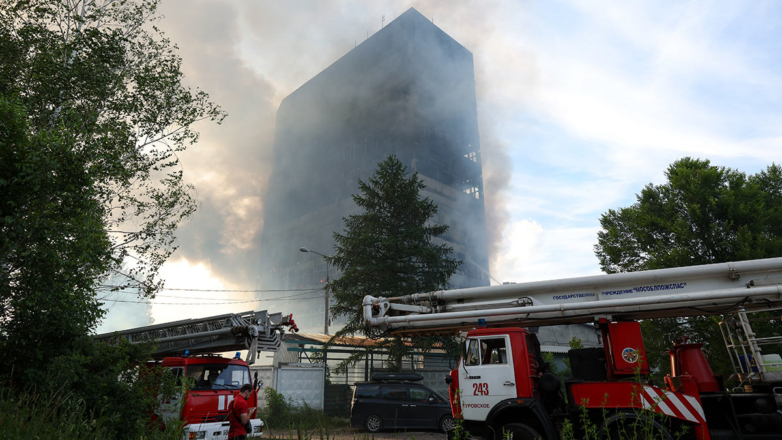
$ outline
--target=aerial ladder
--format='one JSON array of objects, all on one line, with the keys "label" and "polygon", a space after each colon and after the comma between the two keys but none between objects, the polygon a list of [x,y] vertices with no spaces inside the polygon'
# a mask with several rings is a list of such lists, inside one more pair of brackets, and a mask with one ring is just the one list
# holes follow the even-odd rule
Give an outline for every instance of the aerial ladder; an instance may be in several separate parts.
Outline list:
[{"label": "aerial ladder", "polygon": [[190,355],[248,350],[247,364],[252,365],[261,351],[277,351],[281,344],[281,339],[286,327],[297,333],[298,329],[292,315],[286,315],[264,311],[245,311],[247,312],[224,314],[203,318],[189,319],[141,327],[115,332],[96,335],[94,339],[107,341],[115,337],[125,338],[132,344],[153,342],[157,346],[151,357],[158,360],[166,357],[182,355],[186,350]]},{"label": "aerial ladder", "polygon": [[[262,385],[256,372],[252,380],[249,365],[253,364],[261,351],[278,351],[285,328],[298,332],[293,316],[263,311],[248,311],[240,313],[231,313],[146,326],[93,336],[97,340],[110,343],[117,338],[124,338],[132,344],[151,343],[155,350],[151,353],[152,360],[141,371],[147,373],[158,366],[174,375],[180,384],[182,378],[193,379],[191,387],[161,403],[152,419],[167,424],[174,420],[180,420],[184,424],[183,439],[227,440],[230,426],[229,416],[230,406],[243,385],[252,383],[255,392],[251,393],[247,401],[250,408],[258,407],[257,391]],[[264,423],[253,416],[249,422],[250,430],[246,433],[249,438],[262,437]],[[236,351],[238,356],[231,358],[223,358],[217,353]],[[239,351],[248,350],[247,358],[242,361]]]},{"label": "aerial ladder", "polygon": [[[604,438],[624,438],[625,431],[651,430],[656,438],[672,438],[674,432],[687,432],[692,439],[782,439],[782,361],[777,354],[764,355],[763,346],[780,347],[781,335],[762,337],[753,332],[749,315],[763,311],[778,315],[782,312],[782,258],[767,259],[452,290],[435,291],[396,297],[366,296],[362,305],[366,323],[391,335],[406,336],[467,333],[458,367],[448,378],[453,412],[473,434],[499,438],[502,430],[510,432],[515,439],[558,439],[567,422],[586,433],[581,411],[586,410]],[[638,320],[654,318],[728,314],[719,325],[741,387],[729,393],[722,378],[714,374],[699,344],[680,339],[669,352],[672,370],[662,387],[646,382],[651,375]],[[567,402],[561,394],[559,378],[547,371],[535,335],[526,328],[532,327],[593,322],[600,333],[603,347],[571,350],[569,356],[574,378],[565,382]],[[649,413],[658,414],[662,419],[650,418]]]}]

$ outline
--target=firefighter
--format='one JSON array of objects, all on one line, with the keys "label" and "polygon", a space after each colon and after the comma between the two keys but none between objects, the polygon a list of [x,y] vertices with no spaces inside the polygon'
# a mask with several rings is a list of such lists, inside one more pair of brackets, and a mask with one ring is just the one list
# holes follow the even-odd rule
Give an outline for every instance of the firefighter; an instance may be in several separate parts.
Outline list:
[{"label": "firefighter", "polygon": [[248,408],[247,400],[253,391],[251,384],[244,384],[236,397],[229,405],[229,416],[230,426],[228,436],[229,440],[233,439],[238,440],[245,440],[247,436],[252,430],[250,423],[251,412],[255,413],[255,408]]}]

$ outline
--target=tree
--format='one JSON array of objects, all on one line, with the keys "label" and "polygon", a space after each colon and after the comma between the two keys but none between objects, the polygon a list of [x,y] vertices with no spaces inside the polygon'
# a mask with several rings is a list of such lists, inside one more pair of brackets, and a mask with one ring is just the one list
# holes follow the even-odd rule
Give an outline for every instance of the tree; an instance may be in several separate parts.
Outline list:
[{"label": "tree", "polygon": [[[102,368],[111,373],[104,378],[118,377],[110,362],[120,356],[126,366],[143,359],[141,351],[118,348],[114,355],[88,360],[91,355],[109,349],[93,346],[88,336],[102,317],[97,293],[108,276],[122,274],[113,289],[136,289],[140,295],[153,296],[162,284],[156,273],[176,247],[174,233],[178,224],[197,209],[192,187],[185,184],[177,154],[199,139],[193,125],[200,120],[221,121],[224,115],[203,91],[191,90],[182,84],[181,60],[172,44],[155,25],[158,0],[19,0],[0,2],[0,359],[0,374],[3,384],[47,386],[46,379],[59,374],[58,384],[86,402],[103,405],[106,401],[87,396],[96,390],[80,386]],[[52,365],[74,365],[65,376]]]},{"label": "tree", "polygon": [[[708,160],[683,158],[670,166],[666,173],[667,183],[660,185],[646,185],[633,206],[609,211],[601,216],[602,231],[598,233],[598,244],[594,247],[602,268],[607,273],[625,272],[705,264],[782,256],[782,167],[774,164],[754,176],[733,169],[711,165]],[[699,316],[685,319],[675,318],[642,321],[650,363],[662,371],[668,371],[667,355],[663,352],[674,338],[685,333],[698,340],[706,343],[706,348],[711,350],[714,372],[728,373],[731,368],[717,324],[720,316]]]},{"label": "tree", "polygon": [[83,172],[83,162],[67,131],[61,124],[49,130],[40,131],[31,136],[26,113],[19,103],[0,97],[0,185],[0,296],[2,303],[0,346],[2,356],[2,371],[9,374],[15,369],[17,379],[26,382],[37,376],[50,358],[67,352],[73,341],[85,336],[101,314],[94,293],[96,279],[109,268],[109,260],[100,256],[111,253],[111,243],[103,227],[100,201],[96,199],[89,175]]},{"label": "tree", "polygon": [[[449,279],[458,269],[460,261],[450,258],[452,250],[447,244],[436,244],[435,239],[447,231],[449,226],[434,224],[431,220],[437,213],[437,205],[427,198],[421,198],[420,191],[426,186],[416,173],[408,177],[406,167],[392,155],[378,165],[377,172],[366,181],[359,180],[359,194],[353,195],[353,200],[365,212],[344,218],[345,227],[343,233],[335,233],[335,253],[328,261],[342,272],[341,277],[329,283],[328,287],[334,294],[335,304],[331,311],[333,318],[344,316],[348,318],[345,326],[335,334],[334,338],[359,333],[371,337],[379,336],[378,331],[365,325],[361,305],[364,296],[398,296],[441,289],[445,288]],[[386,345],[400,366],[402,357],[409,354],[409,346],[430,349],[435,340],[427,338],[418,338],[408,343],[396,337]],[[451,340],[439,338],[437,342],[451,346]],[[351,358],[350,363],[359,359]]]}]

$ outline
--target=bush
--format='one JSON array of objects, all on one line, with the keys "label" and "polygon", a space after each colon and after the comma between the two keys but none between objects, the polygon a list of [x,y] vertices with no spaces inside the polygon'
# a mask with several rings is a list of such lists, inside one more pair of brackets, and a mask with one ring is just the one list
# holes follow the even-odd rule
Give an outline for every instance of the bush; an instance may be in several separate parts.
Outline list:
[{"label": "bush", "polygon": [[[116,421],[108,414],[97,414],[89,410],[85,402],[71,393],[60,391],[50,395],[24,392],[20,393],[4,386],[0,390],[0,438],[7,440],[45,439],[50,440],[90,440],[98,438],[117,438],[128,437],[141,438],[136,432],[117,433],[116,428]],[[144,437],[149,440],[177,440],[181,438],[181,426],[170,426],[163,429],[156,429],[146,432]]]},{"label": "bush", "polygon": [[325,431],[328,438],[328,429],[348,425],[345,419],[326,416],[322,411],[311,407],[306,404],[299,406],[279,392],[272,388],[265,388],[264,393],[266,400],[266,407],[258,412],[267,429],[295,431],[299,433],[306,431],[313,431],[303,437],[312,437],[314,431],[319,431],[321,436]]},{"label": "bush", "polygon": [[271,428],[287,428],[290,424],[294,410],[292,401],[271,387],[264,390],[264,395],[266,399],[266,406],[259,414],[265,425]]},{"label": "bush", "polygon": [[[108,344],[85,337],[73,342],[71,353],[53,358],[38,375],[37,380],[18,390],[23,402],[29,402],[29,411],[56,411],[92,424],[98,423],[108,438],[138,438],[158,434],[161,428],[160,423],[152,421],[151,416],[156,413],[160,405],[160,398],[183,390],[176,388],[173,377],[163,374],[162,367],[148,367],[144,365],[148,359],[149,347],[130,344],[125,338],[119,338]],[[56,402],[54,409],[48,406],[50,402]]]}]

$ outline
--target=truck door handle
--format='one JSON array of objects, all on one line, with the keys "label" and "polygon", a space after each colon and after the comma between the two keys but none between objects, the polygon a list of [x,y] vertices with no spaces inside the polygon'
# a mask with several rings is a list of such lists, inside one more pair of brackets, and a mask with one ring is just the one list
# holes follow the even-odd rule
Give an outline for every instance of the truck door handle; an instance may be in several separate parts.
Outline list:
[{"label": "truck door handle", "polygon": [[506,386],[512,386],[516,384],[514,383],[509,381],[505,381],[504,384]]}]

